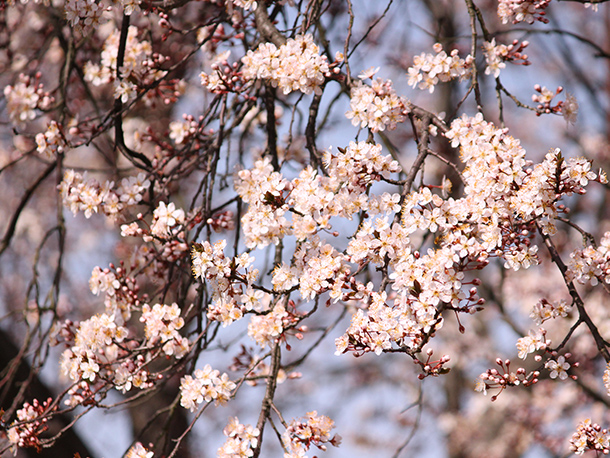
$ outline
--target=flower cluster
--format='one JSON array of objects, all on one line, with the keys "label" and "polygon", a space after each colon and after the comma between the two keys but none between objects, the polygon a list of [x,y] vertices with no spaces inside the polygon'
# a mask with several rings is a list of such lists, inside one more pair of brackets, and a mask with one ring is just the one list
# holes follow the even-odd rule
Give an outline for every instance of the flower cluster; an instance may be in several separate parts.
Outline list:
[{"label": "flower cluster", "polygon": [[90,289],[93,294],[98,295],[104,292],[104,302],[106,314],[114,316],[117,323],[121,324],[125,321],[129,320],[134,306],[138,305],[137,289],[137,285],[134,279],[127,275],[125,269],[121,267],[116,268],[112,264],[110,268],[101,269],[99,266],[94,267],[89,282]]},{"label": "flower cluster", "polygon": [[41,446],[39,435],[48,429],[47,423],[49,418],[48,413],[57,408],[52,406],[52,399],[50,398],[41,404],[35,398],[31,405],[27,402],[23,404],[23,407],[16,412],[17,418],[7,430],[7,436],[12,449],[16,452],[17,447],[24,448],[29,447],[33,447],[40,451]]},{"label": "flower cluster", "polygon": [[596,424],[592,424],[590,419],[586,419],[579,424],[576,431],[570,440],[570,445],[573,452],[578,455],[582,455],[586,450],[594,450],[606,454],[610,453],[610,433],[606,428],[602,429],[600,425]]},{"label": "flower cluster", "polygon": [[65,15],[67,20],[74,29],[84,34],[96,28],[100,23],[102,15],[109,7],[108,0],[66,0],[64,4]]},{"label": "flower cluster", "polygon": [[240,424],[237,417],[232,417],[227,425],[223,430],[224,435],[228,438],[221,448],[218,449],[217,454],[218,458],[227,458],[248,457],[253,456],[253,449],[257,446],[260,434],[259,429],[248,425]]},{"label": "flower cluster", "polygon": [[262,315],[256,315],[252,317],[248,327],[248,335],[262,347],[264,347],[271,344],[283,334],[284,330],[284,324],[290,320],[290,316],[283,305],[277,304],[269,313]]},{"label": "flower cluster", "polygon": [[346,112],[346,117],[351,120],[354,126],[360,125],[361,129],[368,127],[373,132],[384,131],[386,127],[390,130],[395,129],[397,123],[403,122],[408,111],[409,102],[404,98],[397,95],[392,85],[391,80],[384,80],[378,78],[373,80],[370,86],[359,81],[351,88],[350,95],[350,111]]},{"label": "flower cluster", "polygon": [[142,199],[145,192],[150,187],[150,182],[143,173],[122,179],[119,186],[114,190],[114,182],[106,181],[102,186],[95,179],[87,177],[87,173],[81,174],[69,168],[65,173],[59,188],[64,205],[70,208],[74,215],[80,211],[84,212],[85,217],[89,218],[95,213],[101,212],[113,219],[117,218],[120,212],[130,206],[137,205]]},{"label": "flower cluster", "polygon": [[[173,202],[166,204],[162,200],[153,212],[153,221],[150,230],[151,235],[160,239],[168,239],[177,236],[185,222],[185,214],[184,210],[177,208]],[[149,239],[145,236],[145,241]]]},{"label": "flower cluster", "polygon": [[610,397],[610,364],[609,362],[606,366],[603,376],[603,379],[604,385],[607,391],[607,393]]},{"label": "flower cluster", "polygon": [[316,93],[321,95],[321,87],[324,83],[326,74],[330,71],[326,56],[321,56],[319,47],[314,43],[312,34],[297,35],[278,48],[272,43],[263,43],[254,51],[250,51],[241,59],[244,65],[243,76],[248,79],[258,78],[268,80],[273,87],[279,87],[285,95],[295,91],[300,91],[306,94]]},{"label": "flower cluster", "polygon": [[225,51],[213,57],[210,64],[212,71],[208,73],[204,72],[200,72],[201,84],[207,88],[211,92],[217,94],[223,94],[229,92],[240,93],[247,87],[252,75],[247,72],[242,72],[237,62],[229,63],[228,59],[230,55],[230,51]]},{"label": "flower cluster", "polygon": [[[106,292],[107,302],[109,297],[117,297],[115,302],[124,304],[115,308],[119,313],[97,315],[79,324],[77,328],[73,330],[73,323],[67,321],[57,334],[70,346],[62,355],[61,366],[63,373],[76,383],[70,391],[66,404],[77,405],[94,396],[97,389],[107,384],[124,393],[135,387],[142,389],[150,388],[156,380],[163,378],[163,373],[151,373],[149,366],[152,361],[159,358],[168,359],[172,356],[178,359],[183,357],[189,350],[189,341],[178,332],[184,325],[180,309],[176,304],[169,305],[159,304],[152,306],[144,304],[141,309],[140,321],[144,323],[145,338],[128,338],[128,329],[121,324],[130,317],[132,312],[139,302],[135,293],[137,289],[121,267],[113,271],[96,267],[89,283],[93,293]],[[132,297],[127,300],[121,296]]]},{"label": "flower cluster", "polygon": [[[352,263],[372,262],[381,266],[388,266],[393,295],[374,292],[371,287],[343,281],[334,296],[344,300],[357,299],[359,307],[346,334],[336,340],[337,354],[347,351],[380,353],[391,349],[394,344],[401,348],[417,348],[427,335],[440,327],[443,319],[438,304],[448,304],[460,311],[474,313],[483,302],[477,296],[476,285],[467,295],[463,290],[463,270],[484,268],[490,256],[504,257],[506,268],[518,269],[537,264],[537,246],[532,243],[534,220],[546,234],[554,231],[553,220],[557,214],[556,203],[561,196],[580,191],[595,176],[590,173],[590,163],[581,159],[564,159],[558,150],[548,154],[543,162],[531,168],[518,141],[477,115],[473,118],[464,117],[453,122],[447,136],[454,146],[460,146],[461,158],[466,164],[463,174],[465,182],[465,197],[458,199],[444,199],[424,187],[405,196],[401,210],[402,218],[390,224],[386,216],[363,221],[354,237],[349,241],[346,253]],[[410,237],[417,230],[437,232],[437,247],[421,254],[411,246]],[[545,348],[548,343],[541,330],[538,334],[531,333],[519,341],[520,357],[524,358],[528,353]],[[289,280],[299,277],[298,272],[290,271]],[[370,209],[372,197],[361,207]],[[351,177],[359,176],[352,171]]]},{"label": "flower cluster", "polygon": [[245,243],[248,248],[262,248],[272,243],[277,244],[286,235],[290,234],[290,224],[285,215],[288,209],[285,203],[284,192],[289,186],[289,181],[283,178],[281,174],[273,170],[270,158],[266,157],[262,160],[257,160],[252,170],[247,169],[239,171],[235,180],[235,188],[244,202],[250,204],[249,210],[242,218],[242,229],[246,238]]},{"label": "flower cluster", "polygon": [[184,320],[180,315],[181,311],[177,304],[173,303],[171,306],[159,304],[155,304],[152,308],[147,304],[143,304],[140,321],[145,323],[145,333],[148,345],[154,347],[159,341],[162,346],[162,350],[166,356],[174,356],[181,359],[189,350],[189,344],[188,339],[180,335],[179,331],[184,325]]},{"label": "flower cluster", "polygon": [[226,373],[220,374],[219,370],[213,370],[209,364],[202,369],[198,369],[194,371],[193,376],[187,375],[182,378],[180,387],[181,397],[180,402],[183,407],[192,411],[205,401],[207,403],[214,401],[218,404],[222,404],[226,402],[230,399],[232,391],[236,388],[236,384],[230,380]]},{"label": "flower cluster", "polygon": [[3,91],[6,102],[6,107],[11,123],[17,127],[23,127],[29,121],[35,119],[36,115],[36,109],[44,109],[48,107],[52,100],[48,93],[44,92],[43,85],[37,82],[39,75],[34,79],[21,74],[18,81],[14,86],[10,85],[6,86]]},{"label": "flower cluster", "polygon": [[337,447],[341,444],[341,437],[337,434],[331,437],[330,432],[334,427],[334,423],[328,416],[320,415],[315,411],[307,413],[304,418],[292,420],[285,431],[282,436],[282,441],[287,452],[284,456],[286,458],[293,458],[304,457],[307,450],[313,445],[325,452],[327,443]]},{"label": "flower cluster", "polygon": [[84,381],[94,382],[99,374],[101,367],[115,361],[119,351],[118,345],[128,336],[127,328],[115,324],[114,317],[106,314],[100,314],[80,323],[75,335],[74,346],[64,351],[61,364],[62,372],[75,382]]},{"label": "flower cluster", "polygon": [[565,101],[559,101],[553,106],[553,101],[557,95],[563,92],[563,87],[558,87],[555,92],[539,85],[535,85],[536,94],[532,95],[532,101],[538,104],[536,107],[537,111],[537,116],[553,113],[562,115],[565,119],[567,123],[574,124],[577,118],[579,105],[574,95],[567,93]]},{"label": "flower cluster", "polygon": [[37,151],[47,159],[54,159],[57,154],[63,153],[67,143],[61,130],[56,121],[52,121],[47,125],[47,130],[43,133],[36,134]]},{"label": "flower cluster", "polygon": [[[115,86],[115,98],[121,98],[124,103],[136,98],[138,87],[146,86],[162,77],[166,73],[158,67],[169,58],[157,53],[153,53],[152,46],[148,40],[138,39],[138,27],[130,26],[128,31],[125,56],[123,64],[120,69],[121,79],[116,78],[117,72],[116,67],[120,36],[120,31],[116,30],[106,39],[102,51],[100,64],[95,64],[91,62],[87,62],[84,67],[85,79],[97,87],[113,82]],[[154,96],[154,92],[148,92],[150,97]]]},{"label": "flower cluster", "polygon": [[392,174],[401,172],[400,165],[389,155],[382,155],[382,145],[365,142],[350,142],[346,149],[339,148],[339,154],[333,154],[328,150],[324,156],[324,161],[329,174],[336,178],[339,182],[347,184],[348,190],[358,191],[364,189],[371,183],[379,180],[383,178],[389,178]]},{"label": "flower cluster", "polygon": [[169,124],[169,131],[170,129],[169,137],[178,145],[184,144],[186,140],[197,132],[198,123],[192,119],[186,119],[183,121],[174,121]]},{"label": "flower cluster", "polygon": [[572,305],[568,304],[563,300],[561,300],[556,303],[552,303],[545,299],[541,299],[538,303],[535,304],[530,315],[530,316],[538,326],[547,320],[562,317],[567,317],[572,309]]},{"label": "flower cluster", "polygon": [[529,65],[528,56],[521,52],[530,44],[526,41],[519,43],[519,40],[514,40],[511,45],[497,44],[493,38],[491,42],[484,41],[483,48],[487,66],[485,70],[485,74],[492,74],[496,78],[500,75],[500,70],[506,67],[506,62],[518,62],[524,65]]},{"label": "flower cluster", "polygon": [[525,22],[531,25],[535,20],[544,23],[550,22],[544,17],[546,8],[549,4],[551,0],[499,0],[497,12],[503,24]]},{"label": "flower cluster", "polygon": [[[501,227],[496,225],[500,220],[506,219],[514,225],[513,215],[525,223],[537,219],[544,232],[550,234],[555,232],[553,220],[557,215],[556,202],[564,195],[569,195],[574,192],[583,193],[588,181],[597,177],[590,169],[590,162],[581,158],[564,159],[559,148],[546,155],[544,161],[531,168],[526,168],[525,151],[520,145],[519,141],[508,135],[506,130],[496,128],[490,123],[485,122],[481,115],[475,117],[458,119],[452,123],[452,129],[445,135],[452,140],[452,146],[460,145],[461,158],[467,165],[463,174],[466,180],[466,193],[480,202],[486,202],[493,207],[491,219],[485,216],[489,212],[482,207],[484,219],[494,223],[485,228],[486,232],[490,230],[498,236],[497,241],[501,242]],[[535,249],[529,246],[529,241],[518,236],[511,244],[511,258],[506,260],[512,268],[517,267],[514,261],[529,263],[536,261],[530,256],[535,254]],[[515,250],[531,253],[515,258]]]},{"label": "flower cluster", "polygon": [[215,232],[222,232],[228,230],[233,230],[235,226],[234,213],[230,210],[224,210],[216,213],[209,218],[206,222]]},{"label": "flower cluster", "polygon": [[224,249],[226,245],[226,240],[220,240],[212,246],[208,241],[194,245],[191,252],[192,258],[192,268],[195,278],[207,279],[212,289],[212,302],[208,305],[207,319],[221,321],[224,327],[243,317],[244,312],[254,310],[260,311],[263,307],[263,303],[269,300],[269,296],[262,291],[253,289],[253,285],[258,275],[258,269],[248,269],[256,259],[246,253],[234,258],[224,256]]},{"label": "flower cluster", "polygon": [[566,275],[569,280],[575,280],[582,284],[590,283],[592,285],[596,285],[598,281],[604,284],[610,283],[610,232],[606,232],[601,239],[598,247],[591,246],[578,250],[574,250],[570,255],[570,259],[567,263],[568,269]]},{"label": "flower cluster", "polygon": [[417,87],[423,90],[427,89],[432,94],[436,85],[440,82],[446,82],[457,78],[460,82],[470,77],[473,63],[473,59],[470,54],[464,59],[460,58],[457,49],[452,50],[449,56],[444,50],[439,42],[432,47],[436,54],[424,53],[414,57],[414,62],[412,67],[408,68],[408,84],[413,87]]}]

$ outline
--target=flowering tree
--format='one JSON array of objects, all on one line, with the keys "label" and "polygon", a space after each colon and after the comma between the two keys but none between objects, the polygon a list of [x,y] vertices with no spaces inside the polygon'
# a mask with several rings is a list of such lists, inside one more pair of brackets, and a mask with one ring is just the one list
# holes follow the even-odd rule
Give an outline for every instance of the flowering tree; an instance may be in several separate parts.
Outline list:
[{"label": "flowering tree", "polygon": [[[350,455],[397,457],[411,449],[457,457],[610,453],[610,322],[607,307],[610,279],[610,232],[605,167],[610,160],[607,125],[609,11],[604,2],[504,0],[358,2],[354,0],[9,0],[0,6],[0,80],[5,98],[0,105],[0,181],[3,193],[0,257],[2,304],[0,396],[3,426],[1,453],[95,456],[78,425],[97,412],[129,409],[132,429],[125,457],[184,457],[216,452],[219,457]],[[361,416],[362,406],[381,406],[389,394],[389,407]],[[426,444],[422,430],[443,438]],[[374,430],[376,421],[388,426],[384,432]]]}]

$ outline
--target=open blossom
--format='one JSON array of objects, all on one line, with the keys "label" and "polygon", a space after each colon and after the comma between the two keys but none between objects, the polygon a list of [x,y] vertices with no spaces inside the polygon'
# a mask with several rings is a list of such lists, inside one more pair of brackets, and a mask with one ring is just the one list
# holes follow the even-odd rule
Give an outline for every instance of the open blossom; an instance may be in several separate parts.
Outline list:
[{"label": "open blossom", "polygon": [[236,6],[243,8],[246,10],[255,10],[257,7],[258,2],[254,0],[233,0],[233,4]]},{"label": "open blossom", "polygon": [[115,81],[115,86],[114,95],[115,99],[120,99],[122,103],[127,103],[130,101],[135,99],[137,95],[137,90],[136,85],[129,81],[125,80],[121,80],[119,81]]},{"label": "open blossom", "polygon": [[579,106],[575,96],[569,93],[566,93],[566,99],[561,108],[561,112],[567,123],[571,124],[575,124],[577,119],[578,112]]},{"label": "open blossom", "polygon": [[248,79],[260,78],[268,80],[274,87],[279,87],[285,95],[295,91],[300,91],[306,94],[316,93],[321,94],[321,86],[325,80],[325,75],[329,70],[326,56],[321,56],[319,47],[314,43],[312,34],[295,36],[278,48],[272,43],[263,43],[254,51],[250,50],[242,59],[244,65],[243,76]]},{"label": "open blossom", "polygon": [[546,339],[546,332],[542,327],[537,331],[529,330],[528,335],[522,338],[518,339],[516,346],[519,351],[518,357],[522,359],[526,359],[527,355],[536,351],[546,349],[550,345],[551,341]]},{"label": "open blossom", "polygon": [[151,233],[156,236],[163,239],[171,236],[174,232],[175,227],[184,224],[185,220],[185,215],[184,210],[176,208],[175,204],[172,202],[166,205],[165,202],[161,201],[153,213],[153,223],[151,227]]},{"label": "open blossom", "polygon": [[124,14],[128,16],[132,14],[133,12],[141,10],[140,9],[140,5],[142,1],[143,0],[120,0],[124,10]]},{"label": "open blossom", "polygon": [[186,137],[195,132],[195,129],[190,121],[175,121],[170,123],[169,128],[170,130],[169,137],[173,139],[178,146],[183,143]]},{"label": "open blossom", "polygon": [[154,452],[147,450],[140,442],[136,442],[128,451],[124,458],[153,458]]},{"label": "open blossom", "polygon": [[604,385],[607,391],[607,393],[610,397],[610,364],[609,362],[606,366],[603,376],[603,379]]},{"label": "open blossom", "polygon": [[564,356],[559,356],[556,361],[554,360],[550,360],[545,363],[545,368],[549,370],[551,379],[559,378],[560,380],[564,380],[568,378],[568,369],[572,366],[566,361]]}]

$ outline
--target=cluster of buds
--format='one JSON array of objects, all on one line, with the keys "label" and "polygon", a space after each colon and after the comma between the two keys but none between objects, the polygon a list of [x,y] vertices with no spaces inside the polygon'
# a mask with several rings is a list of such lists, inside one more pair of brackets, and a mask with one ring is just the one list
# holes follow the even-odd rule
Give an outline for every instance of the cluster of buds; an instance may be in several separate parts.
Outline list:
[{"label": "cluster of buds", "polygon": [[524,41],[520,42],[516,39],[509,45],[500,45],[501,51],[502,49],[501,55],[504,60],[507,61],[522,65],[530,65],[531,63],[528,59],[528,55],[523,53],[523,50],[529,45],[529,41]]},{"label": "cluster of buds", "polygon": [[554,93],[550,90],[537,84],[533,87],[537,94],[532,95],[532,100],[534,103],[538,103],[537,108],[538,112],[538,116],[544,113],[548,114],[553,113],[560,112],[559,103],[553,107],[552,103],[553,99],[563,91],[563,87],[559,86]]},{"label": "cluster of buds", "polygon": [[427,357],[425,363],[417,358],[412,359],[414,363],[420,365],[423,372],[417,376],[421,380],[429,376],[436,376],[448,373],[451,369],[443,366],[450,361],[450,357],[447,355],[442,356],[439,360],[432,360],[433,351],[430,347],[426,353]]},{"label": "cluster of buds", "polygon": [[49,398],[41,404],[35,398],[31,405],[26,402],[21,409],[17,410],[17,420],[13,422],[7,432],[9,442],[11,443],[12,448],[17,448],[33,447],[40,451],[41,447],[40,434],[48,429],[47,423],[50,417],[49,413],[57,408],[57,406],[52,406],[52,399]]},{"label": "cluster of buds", "polygon": [[490,399],[494,402],[503,390],[510,386],[517,386],[522,385],[527,387],[537,383],[540,371],[533,371],[528,374],[524,368],[520,367],[514,372],[510,372],[510,360],[503,361],[498,357],[495,362],[500,368],[500,370],[493,368],[488,370],[480,375],[475,390],[486,394],[488,389],[499,389],[498,393]]},{"label": "cluster of buds", "polygon": [[[469,289],[467,297],[463,298],[465,302],[460,304],[459,306],[448,305],[446,309],[453,310],[456,312],[474,314],[475,313],[484,310],[482,306],[486,304],[486,299],[478,297],[478,291],[477,286],[481,284],[481,279],[475,278],[471,283],[473,286]],[[465,332],[465,328],[459,320],[459,315],[456,313],[456,318],[458,322],[458,331],[463,334]],[[472,269],[480,269],[481,264],[476,264]],[[462,284],[469,284],[465,282]]]},{"label": "cluster of buds", "polygon": [[240,69],[240,66],[238,62],[229,63],[228,59],[230,55],[230,51],[226,51],[216,56],[213,60],[211,67],[212,71],[209,74],[203,71],[200,75],[201,79],[201,84],[207,88],[211,92],[216,94],[237,93],[242,93],[249,80],[244,78]]},{"label": "cluster of buds", "polygon": [[227,210],[228,211],[219,212],[215,213],[212,217],[208,218],[207,222],[214,231],[215,232],[222,232],[226,230],[233,230],[235,226],[234,215],[233,211]]},{"label": "cluster of buds", "polygon": [[553,113],[562,115],[566,120],[568,122],[573,124],[575,122],[578,111],[578,104],[575,97],[567,92],[565,101],[558,101],[554,106],[552,103],[554,98],[562,92],[563,92],[563,87],[559,86],[554,93],[545,87],[536,84],[534,88],[537,94],[532,95],[532,101],[538,104],[536,107],[537,111],[537,116],[544,114],[549,114]]},{"label": "cluster of buds", "polygon": [[[554,359],[549,359],[545,364],[545,368],[549,371],[549,375],[552,380],[558,378],[561,380],[566,380],[568,377],[576,381],[577,376],[568,374],[568,370],[572,367],[576,368],[580,365],[577,361],[571,365],[571,364],[566,361],[572,357],[571,353],[567,353],[559,357],[556,351],[551,352],[551,354]],[[534,358],[537,360],[541,359],[541,356],[538,355]]]}]

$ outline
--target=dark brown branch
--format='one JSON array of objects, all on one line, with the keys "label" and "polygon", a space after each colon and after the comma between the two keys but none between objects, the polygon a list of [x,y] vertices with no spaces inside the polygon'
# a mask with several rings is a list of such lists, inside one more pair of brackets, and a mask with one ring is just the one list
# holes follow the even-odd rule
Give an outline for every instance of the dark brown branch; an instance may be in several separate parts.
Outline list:
[{"label": "dark brown branch", "polygon": [[606,362],[610,364],[610,354],[607,343],[603,338],[584,307],[584,303],[572,281],[568,281],[566,276],[567,272],[567,268],[560,256],[549,235],[544,233],[539,226],[538,231],[542,237],[554,263],[557,265],[561,272],[569,292],[577,308],[579,315],[579,320],[585,323],[594,339],[597,347],[600,353]]},{"label": "dark brown branch", "polygon": [[260,433],[259,434],[257,446],[253,449],[253,458],[258,458],[260,455],[262,444],[264,427],[269,415],[277,384],[277,377],[281,364],[281,342],[276,342],[271,355],[271,362],[269,374],[267,378],[267,388],[262,403],[261,410],[257,424],[257,427]]},{"label": "dark brown branch", "polygon": [[12,217],[7,227],[7,229],[0,245],[0,256],[2,255],[9,245],[14,234],[17,223],[22,212],[35,191],[38,187],[53,171],[56,168],[57,162],[52,162],[39,177],[26,191]]},{"label": "dark brown branch", "polygon": [[[116,97],[114,105],[114,114],[115,142],[116,146],[121,153],[137,167],[142,168],[149,171],[152,170],[152,164],[148,158],[143,154],[132,150],[125,145],[124,135],[122,121],[123,103],[120,97]],[[123,66],[130,21],[130,16],[124,14],[121,27],[121,32],[119,46],[117,55],[116,72],[116,77],[118,81],[122,80],[121,69]]]}]

